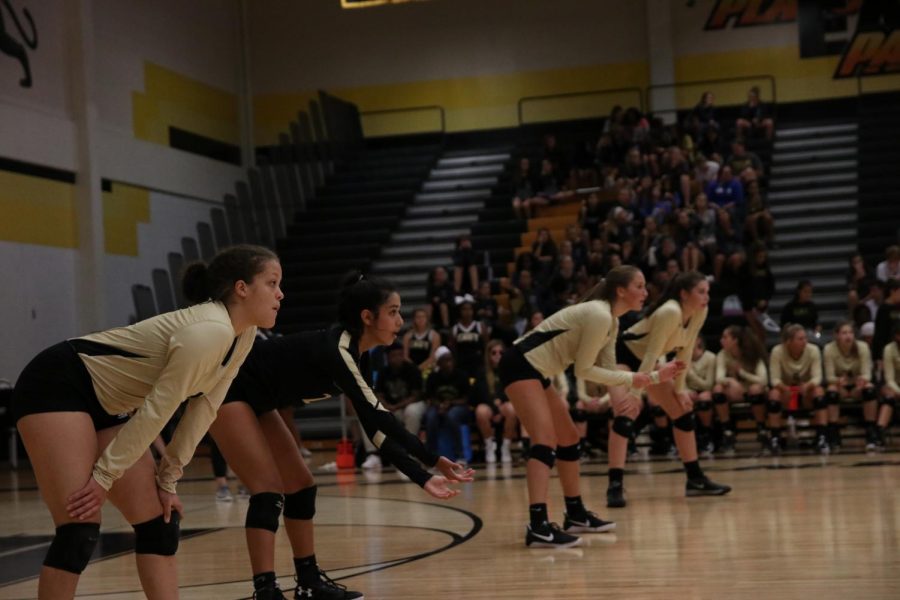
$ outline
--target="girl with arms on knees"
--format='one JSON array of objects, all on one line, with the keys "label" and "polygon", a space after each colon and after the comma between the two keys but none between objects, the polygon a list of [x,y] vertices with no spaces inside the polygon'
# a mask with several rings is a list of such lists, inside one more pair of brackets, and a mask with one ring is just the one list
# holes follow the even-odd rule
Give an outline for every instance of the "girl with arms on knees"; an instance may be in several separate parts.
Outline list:
[{"label": "girl with arms on knees", "polygon": [[715,381],[716,355],[706,349],[706,345],[702,335],[698,335],[692,356],[692,361],[686,379],[688,393],[694,406],[697,417],[697,443],[700,451],[711,455],[713,449],[710,433],[713,425],[713,414],[712,391]]},{"label": "girl with arms on knees", "polygon": [[[596,286],[581,303],[562,309],[543,321],[505,352],[500,362],[499,371],[506,392],[523,426],[530,433],[531,447],[526,469],[531,521],[526,530],[526,545],[540,547],[566,547],[580,544],[581,539],[571,533],[611,531],[616,524],[601,519],[586,509],[581,500],[579,473],[579,433],[570,415],[568,403],[554,389],[549,380],[574,363],[575,376],[601,384],[644,387],[653,382],[668,381],[678,374],[681,365],[673,362],[652,373],[627,373],[616,369],[615,346],[619,316],[642,307],[647,294],[643,275],[636,267],[624,266],[610,270],[605,280]],[[546,505],[550,472],[557,460],[566,508],[564,531],[548,520]]]},{"label": "girl with arms on knees", "polygon": [[[18,428],[29,455],[42,496],[56,525],[56,534],[46,555],[37,590],[40,599],[56,600],[74,597],[80,574],[87,565],[99,537],[101,507],[108,498],[135,529],[137,567],[144,592],[150,600],[178,598],[175,554],[178,544],[181,503],[176,494],[176,483],[213,420],[231,382],[252,347],[257,327],[273,327],[283,294],[280,289],[281,269],[277,256],[267,249],[253,246],[237,246],[220,252],[208,266],[200,262],[189,266],[184,275],[185,296],[200,304],[123,327],[68,340],[41,352],[23,371],[14,391],[13,408]],[[157,468],[148,449],[175,411],[187,399],[186,409]]]},{"label": "girl with arms on knees", "polygon": [[[363,428],[382,455],[433,497],[447,499],[459,493],[446,485],[450,481],[471,481],[471,473],[445,458],[434,456],[379,401],[370,387],[369,349],[393,343],[402,325],[399,294],[387,282],[353,273],[345,280],[338,301],[338,324],[327,330],[303,332],[257,341],[233,385],[210,432],[232,469],[249,489],[251,496],[246,519],[246,535],[256,600],[280,600],[285,597],[277,585],[274,560],[275,538],[282,509],[285,527],[293,551],[297,582],[294,598],[311,599],[357,599],[363,596],[333,582],[319,569],[314,552],[313,518],[316,504],[316,485],[295,441],[277,410],[299,399],[309,403],[342,393],[350,399]],[[436,467],[443,474],[432,476],[407,455],[411,454],[429,467]]]},{"label": "girl with arms on knees", "polygon": [[726,451],[732,451],[734,447],[736,427],[730,416],[730,403],[741,402],[746,398],[751,406],[751,411],[757,426],[758,440],[764,449],[768,448],[770,443],[766,430],[767,409],[765,400],[766,386],[768,380],[765,362],[765,348],[749,328],[732,325],[723,331],[720,341],[722,348],[716,358],[716,384],[713,390],[713,400],[718,418],[724,429],[721,446]]},{"label": "girl with arms on knees", "polygon": [[900,397],[900,326],[895,326],[893,333],[893,341],[884,348],[883,355],[883,376],[884,383],[878,416],[875,445],[877,449],[884,450],[886,443],[885,438],[891,423],[895,407]]},{"label": "girl with arms on knees", "polygon": [[475,381],[473,393],[475,406],[475,416],[476,422],[485,442],[485,460],[487,464],[495,463],[497,446],[494,434],[495,426],[502,424],[503,432],[503,439],[501,447],[501,459],[503,463],[512,463],[511,444],[516,434],[518,423],[514,409],[502,389],[497,370],[504,351],[504,343],[499,340],[491,340],[487,345],[483,371]]},{"label": "girl with arms on knees", "polygon": [[427,310],[419,308],[413,311],[413,327],[404,335],[403,342],[405,358],[424,372],[432,369],[436,362],[436,353],[441,344],[441,335],[429,325]]},{"label": "girl with arms on knees", "polygon": [[826,398],[828,417],[827,442],[832,451],[840,449],[842,443],[840,431],[840,398],[848,398],[862,402],[864,419],[868,436],[871,440],[871,432],[874,428],[878,409],[876,392],[872,380],[872,364],[870,348],[865,342],[856,340],[853,325],[845,320],[835,326],[833,340],[824,347],[824,368],[827,387]]},{"label": "girl with arms on knees", "polygon": [[[712,482],[699,466],[694,428],[693,406],[686,386],[687,370],[691,364],[697,338],[708,314],[709,284],[701,273],[692,271],[676,275],[656,305],[650,308],[648,314],[621,335],[616,351],[619,362],[636,373],[648,374],[660,359],[673,352],[684,367],[674,381],[653,381],[646,390],[650,403],[661,408],[672,422],[675,442],[687,476],[686,496],[727,494],[732,488]],[[626,503],[623,481],[627,444],[633,428],[633,421],[641,410],[640,395],[633,389],[627,389],[621,384],[609,389],[615,417],[609,440],[609,484],[606,503],[610,507],[624,507]]]},{"label": "girl with arms on knees", "polygon": [[822,359],[820,350],[816,345],[808,343],[805,325],[794,323],[785,326],[782,333],[782,343],[773,348],[770,358],[770,369],[771,389],[769,393],[768,412],[773,451],[779,451],[782,445],[779,441],[782,424],[781,416],[785,403],[790,400],[792,393],[797,393],[799,402],[804,409],[812,411],[817,433],[817,445],[821,453],[827,453],[829,449],[826,436],[827,406],[822,385]]}]

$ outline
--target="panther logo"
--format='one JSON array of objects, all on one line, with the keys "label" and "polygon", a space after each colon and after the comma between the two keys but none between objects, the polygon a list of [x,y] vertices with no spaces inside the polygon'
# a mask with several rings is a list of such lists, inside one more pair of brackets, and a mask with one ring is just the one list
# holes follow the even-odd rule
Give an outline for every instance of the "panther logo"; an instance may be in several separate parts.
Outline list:
[{"label": "panther logo", "polygon": [[[22,13],[30,26],[31,36],[27,35],[16,13],[9,0],[0,0],[0,40],[0,51],[20,61],[24,71],[24,76],[20,81],[20,85],[27,88],[32,86],[32,80],[30,66],[25,46],[33,50],[37,49],[38,42],[37,32],[31,15],[27,8],[22,8]],[[4,8],[15,25],[25,45],[21,43],[8,33],[4,13]]]}]

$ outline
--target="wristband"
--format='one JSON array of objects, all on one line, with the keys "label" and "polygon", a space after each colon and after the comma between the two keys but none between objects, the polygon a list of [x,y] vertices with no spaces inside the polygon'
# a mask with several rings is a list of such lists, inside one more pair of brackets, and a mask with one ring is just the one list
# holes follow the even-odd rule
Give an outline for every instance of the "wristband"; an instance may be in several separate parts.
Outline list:
[{"label": "wristband", "polygon": [[660,382],[660,376],[658,371],[653,371],[648,375],[650,376],[651,384],[659,384]]}]

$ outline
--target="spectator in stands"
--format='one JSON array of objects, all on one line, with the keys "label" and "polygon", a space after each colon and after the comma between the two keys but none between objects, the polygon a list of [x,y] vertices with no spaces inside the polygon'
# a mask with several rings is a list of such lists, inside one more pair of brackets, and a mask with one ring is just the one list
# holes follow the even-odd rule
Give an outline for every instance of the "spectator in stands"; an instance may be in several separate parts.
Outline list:
[{"label": "spectator in stands", "polygon": [[531,172],[530,160],[526,157],[522,157],[519,162],[519,168],[512,178],[511,190],[512,196],[512,205],[515,216],[521,220],[525,220],[531,216],[531,199],[535,197],[537,193],[537,184]]},{"label": "spectator in stands", "polygon": [[583,202],[582,207],[580,212],[579,223],[584,230],[588,231],[591,238],[598,237],[601,226],[606,219],[609,208],[608,203],[601,203],[598,193],[591,193]]},{"label": "spectator in stands", "polygon": [[757,244],[752,248],[747,260],[739,272],[738,294],[748,323],[760,341],[764,343],[766,330],[777,332],[781,329],[767,314],[768,307],[775,290],[774,276],[769,266],[767,251],[763,245]]},{"label": "spectator in stands", "polygon": [[546,133],[543,137],[542,160],[550,163],[553,168],[553,172],[564,178],[568,173],[569,169],[566,153],[558,146],[556,135],[552,133]]},{"label": "spectator in stands", "polygon": [[782,342],[774,347],[770,359],[770,367],[771,387],[768,406],[769,425],[772,432],[773,448],[777,453],[783,445],[774,442],[780,438],[782,412],[790,403],[793,394],[797,395],[798,405],[811,412],[817,433],[817,445],[821,453],[828,451],[826,432],[827,414],[822,377],[821,353],[818,347],[808,343],[806,329],[800,324],[794,323],[785,325],[782,331]]},{"label": "spectator in stands", "polygon": [[537,289],[530,271],[525,270],[519,273],[518,284],[509,290],[510,296],[510,302],[512,310],[517,319],[516,327],[520,335],[527,324],[527,320],[533,312],[537,310],[540,305],[540,297],[542,292]]},{"label": "spectator in stands", "polygon": [[536,238],[532,245],[531,252],[532,256],[537,260],[537,266],[539,266],[539,276],[543,281],[551,275],[556,264],[558,255],[558,249],[547,228],[539,228]]},{"label": "spectator in stands", "polygon": [[479,279],[478,267],[475,253],[472,247],[471,237],[468,235],[462,235],[457,239],[456,246],[453,256],[454,273],[453,282],[454,291],[456,294],[469,293],[473,292],[478,289]]},{"label": "spectator in stands", "polygon": [[430,273],[427,288],[427,295],[430,300],[431,320],[435,327],[439,329],[445,329],[449,328],[451,320],[451,308],[453,305],[454,292],[453,287],[449,281],[447,270],[443,267],[437,267]]},{"label": "spectator in stands", "polygon": [[606,252],[621,253],[623,243],[627,241],[633,241],[634,235],[632,222],[629,212],[621,206],[617,205],[610,211],[609,216],[604,224],[601,238]]},{"label": "spectator in stands", "polygon": [[876,443],[877,447],[881,449],[885,448],[885,435],[890,426],[896,404],[900,399],[900,326],[895,326],[893,333],[893,341],[884,348],[883,355],[883,377],[884,385],[882,389],[882,398],[877,425],[877,431],[878,439]]},{"label": "spectator in stands", "polygon": [[872,347],[874,360],[878,361],[882,360],[885,346],[890,343],[891,335],[895,328],[900,327],[900,279],[890,279],[884,287],[884,301],[879,307],[876,314]]},{"label": "spectator in stands", "polygon": [[679,146],[673,146],[668,149],[663,158],[661,179],[663,183],[663,188],[675,196],[675,207],[689,203],[691,197],[690,188],[693,169]]},{"label": "spectator in stands", "polygon": [[[405,350],[403,344],[396,342],[387,348],[387,364],[378,374],[375,390],[375,394],[386,409],[392,412],[397,419],[402,422],[409,433],[417,437],[427,405],[422,398],[422,374],[413,363],[405,359]],[[363,468],[377,468],[381,466],[380,456],[371,453],[363,464]]]},{"label": "spectator in stands", "polygon": [[535,207],[551,205],[574,196],[575,192],[567,189],[557,168],[550,159],[545,158],[541,164],[541,171],[537,181],[536,195],[529,201],[528,205],[530,216],[536,216]]},{"label": "spectator in stands", "polygon": [[718,129],[719,127],[716,116],[716,110],[714,104],[714,94],[710,91],[704,91],[699,101],[688,116],[686,123],[688,133],[692,136],[694,140],[700,140],[708,129],[713,128]]},{"label": "spectator in stands", "polygon": [[503,433],[503,440],[500,447],[501,453],[501,462],[508,463],[512,461],[511,444],[516,435],[518,421],[514,409],[502,389],[497,371],[504,349],[504,343],[499,340],[491,340],[487,345],[483,368],[476,379],[472,392],[476,421],[485,443],[485,459],[488,464],[495,463],[497,446],[494,430],[502,425]]},{"label": "spectator in stands", "polygon": [[[588,439],[588,416],[605,416],[610,414],[611,408],[609,394],[605,386],[579,377],[575,377],[577,398],[570,412],[581,440],[580,444],[583,456],[596,456],[591,443]],[[605,435],[600,435],[595,439],[605,446],[605,442],[608,438],[608,429],[605,429]],[[565,398],[561,391],[560,395]]]},{"label": "spectator in stands", "polygon": [[543,321],[545,317],[544,313],[539,310],[534,310],[530,315],[528,319],[526,327],[523,333],[527,333],[535,328]]},{"label": "spectator in stands", "polygon": [[760,91],[758,86],[752,86],[748,92],[747,101],[741,108],[738,119],[736,121],[736,133],[739,138],[745,138],[750,134],[762,131],[767,141],[773,140],[774,123],[767,106],[761,102],[760,95]]},{"label": "spectator in stands", "polygon": [[780,319],[782,328],[790,324],[799,324],[805,329],[818,335],[822,328],[819,322],[817,305],[812,301],[813,287],[811,281],[803,279],[798,282],[793,298],[782,308]]},{"label": "spectator in stands", "polygon": [[720,226],[725,230],[732,228],[739,233],[744,211],[744,189],[740,181],[734,177],[731,168],[726,165],[720,169],[718,180],[710,183],[705,191],[710,202],[718,208],[718,218]]},{"label": "spectator in stands", "polygon": [[488,338],[486,330],[480,321],[475,320],[474,299],[469,295],[458,298],[457,307],[460,319],[450,329],[449,346],[456,358],[457,368],[470,378],[474,378],[483,367],[485,345]]},{"label": "spectator in stands", "polygon": [[718,127],[707,128],[699,142],[697,149],[707,160],[717,165],[717,169],[722,162],[727,150],[726,142],[723,138]]},{"label": "spectator in stands", "polygon": [[491,282],[486,280],[480,282],[477,294],[475,298],[475,316],[483,325],[487,329],[489,333],[496,328],[499,314],[499,307],[497,301],[491,293]]},{"label": "spectator in stands", "polygon": [[586,231],[582,230],[575,223],[567,226],[565,232],[566,240],[570,243],[571,249],[571,255],[575,263],[576,270],[580,270],[585,266],[589,252],[588,246],[590,238]]},{"label": "spectator in stands", "polygon": [[468,403],[470,389],[469,378],[461,371],[456,369],[453,353],[449,350],[439,354],[437,361],[438,369],[430,374],[427,381],[425,395],[428,405],[425,415],[425,424],[428,448],[437,454],[438,446],[438,437],[443,429],[451,438],[457,462],[462,461],[461,427],[470,421],[470,409]]},{"label": "spectator in stands", "polygon": [[545,314],[552,314],[558,310],[573,303],[575,299],[575,286],[576,274],[574,261],[571,256],[562,256],[558,268],[548,283],[548,288],[549,296],[548,300],[543,306]]},{"label": "spectator in stands", "polygon": [[891,279],[900,279],[900,246],[892,245],[886,249],[885,254],[886,259],[877,265],[875,273],[876,277],[879,281],[886,282]]},{"label": "spectator in stands", "polygon": [[874,279],[874,273],[871,269],[865,262],[861,254],[857,252],[851,255],[848,260],[849,265],[846,277],[848,292],[848,308],[851,315],[860,300],[860,299],[868,295],[868,290],[869,282]]},{"label": "spectator in stands", "polygon": [[745,229],[750,241],[754,243],[763,240],[771,248],[774,243],[774,219],[768,208],[768,204],[764,195],[761,190],[757,179],[751,179],[746,186],[745,202],[746,206]]},{"label": "spectator in stands", "polygon": [[716,368],[716,355],[707,350],[704,338],[701,334],[697,338],[692,357],[692,361],[686,376],[686,385],[697,417],[696,430],[697,446],[699,451],[710,455],[714,449],[710,435],[713,424],[713,413],[712,392],[715,384]]},{"label": "spectator in stands", "polygon": [[757,425],[758,440],[764,448],[770,448],[770,443],[766,428],[766,409],[765,396],[768,379],[765,360],[766,356],[764,344],[748,328],[732,325],[724,330],[720,339],[722,350],[716,355],[716,383],[713,389],[713,401],[718,419],[723,429],[720,448],[726,451],[733,450],[736,430],[734,422],[731,418],[729,404],[743,401],[745,396],[750,403],[752,413]]},{"label": "spectator in stands", "polygon": [[877,408],[877,398],[872,378],[872,365],[870,349],[864,342],[855,339],[855,333],[852,323],[843,320],[835,327],[833,341],[826,345],[824,351],[824,367],[827,386],[826,398],[828,415],[828,444],[831,450],[839,449],[842,445],[839,420],[841,398],[849,399],[862,402],[867,434],[874,428]]},{"label": "spectator in stands", "polygon": [[700,155],[695,163],[695,168],[693,178],[693,185],[697,187],[701,192],[706,189],[710,182],[717,181],[720,168],[720,163],[706,155]]},{"label": "spectator in stands", "polygon": [[744,141],[739,138],[732,143],[731,153],[724,164],[730,167],[733,173],[740,177],[741,181],[745,183],[749,180],[762,178],[764,176],[763,163],[757,154],[747,151]]},{"label": "spectator in stands", "polygon": [[441,344],[441,335],[429,326],[428,315],[426,309],[418,308],[413,313],[413,325],[403,336],[404,359],[418,368],[420,372],[426,373],[432,369],[436,363],[436,353]]},{"label": "spectator in stands", "polygon": [[700,248],[697,242],[700,223],[693,211],[679,209],[676,213],[676,221],[672,228],[674,241],[681,250],[680,262],[682,271],[700,271],[705,261],[705,255]]},{"label": "spectator in stands", "polygon": [[717,220],[716,211],[709,204],[708,198],[705,193],[701,192],[696,196],[693,207],[695,218],[698,224],[695,234],[696,243],[703,253],[705,257],[705,263],[710,264],[714,259],[717,253]]},{"label": "spectator in stands", "polygon": [[658,222],[651,216],[647,216],[644,220],[644,226],[637,240],[637,253],[642,264],[647,265],[648,258],[656,253],[661,245],[663,237],[659,230]]},{"label": "spectator in stands", "polygon": [[626,155],[624,164],[621,171],[621,176],[625,179],[627,184],[634,187],[642,178],[653,176],[651,170],[648,164],[647,155],[642,155],[639,146],[632,146],[628,151]]},{"label": "spectator in stands", "polygon": [[865,322],[872,321],[876,318],[879,309],[884,300],[885,284],[879,280],[875,279],[868,282],[865,295],[862,298],[854,313],[854,323],[858,326]]}]

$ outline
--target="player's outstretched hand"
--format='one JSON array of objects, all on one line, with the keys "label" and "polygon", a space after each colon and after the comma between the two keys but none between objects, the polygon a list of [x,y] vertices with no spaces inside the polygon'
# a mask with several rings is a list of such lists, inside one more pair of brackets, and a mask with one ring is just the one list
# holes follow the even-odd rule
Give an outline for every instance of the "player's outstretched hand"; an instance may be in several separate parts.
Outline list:
[{"label": "player's outstretched hand", "polygon": [[467,468],[442,456],[435,466],[448,481],[465,482],[472,482],[475,470]]},{"label": "player's outstretched hand", "polygon": [[448,480],[442,476],[434,475],[425,484],[424,489],[427,493],[436,498],[441,499],[449,499],[459,494],[459,490],[450,488],[448,485]]}]

